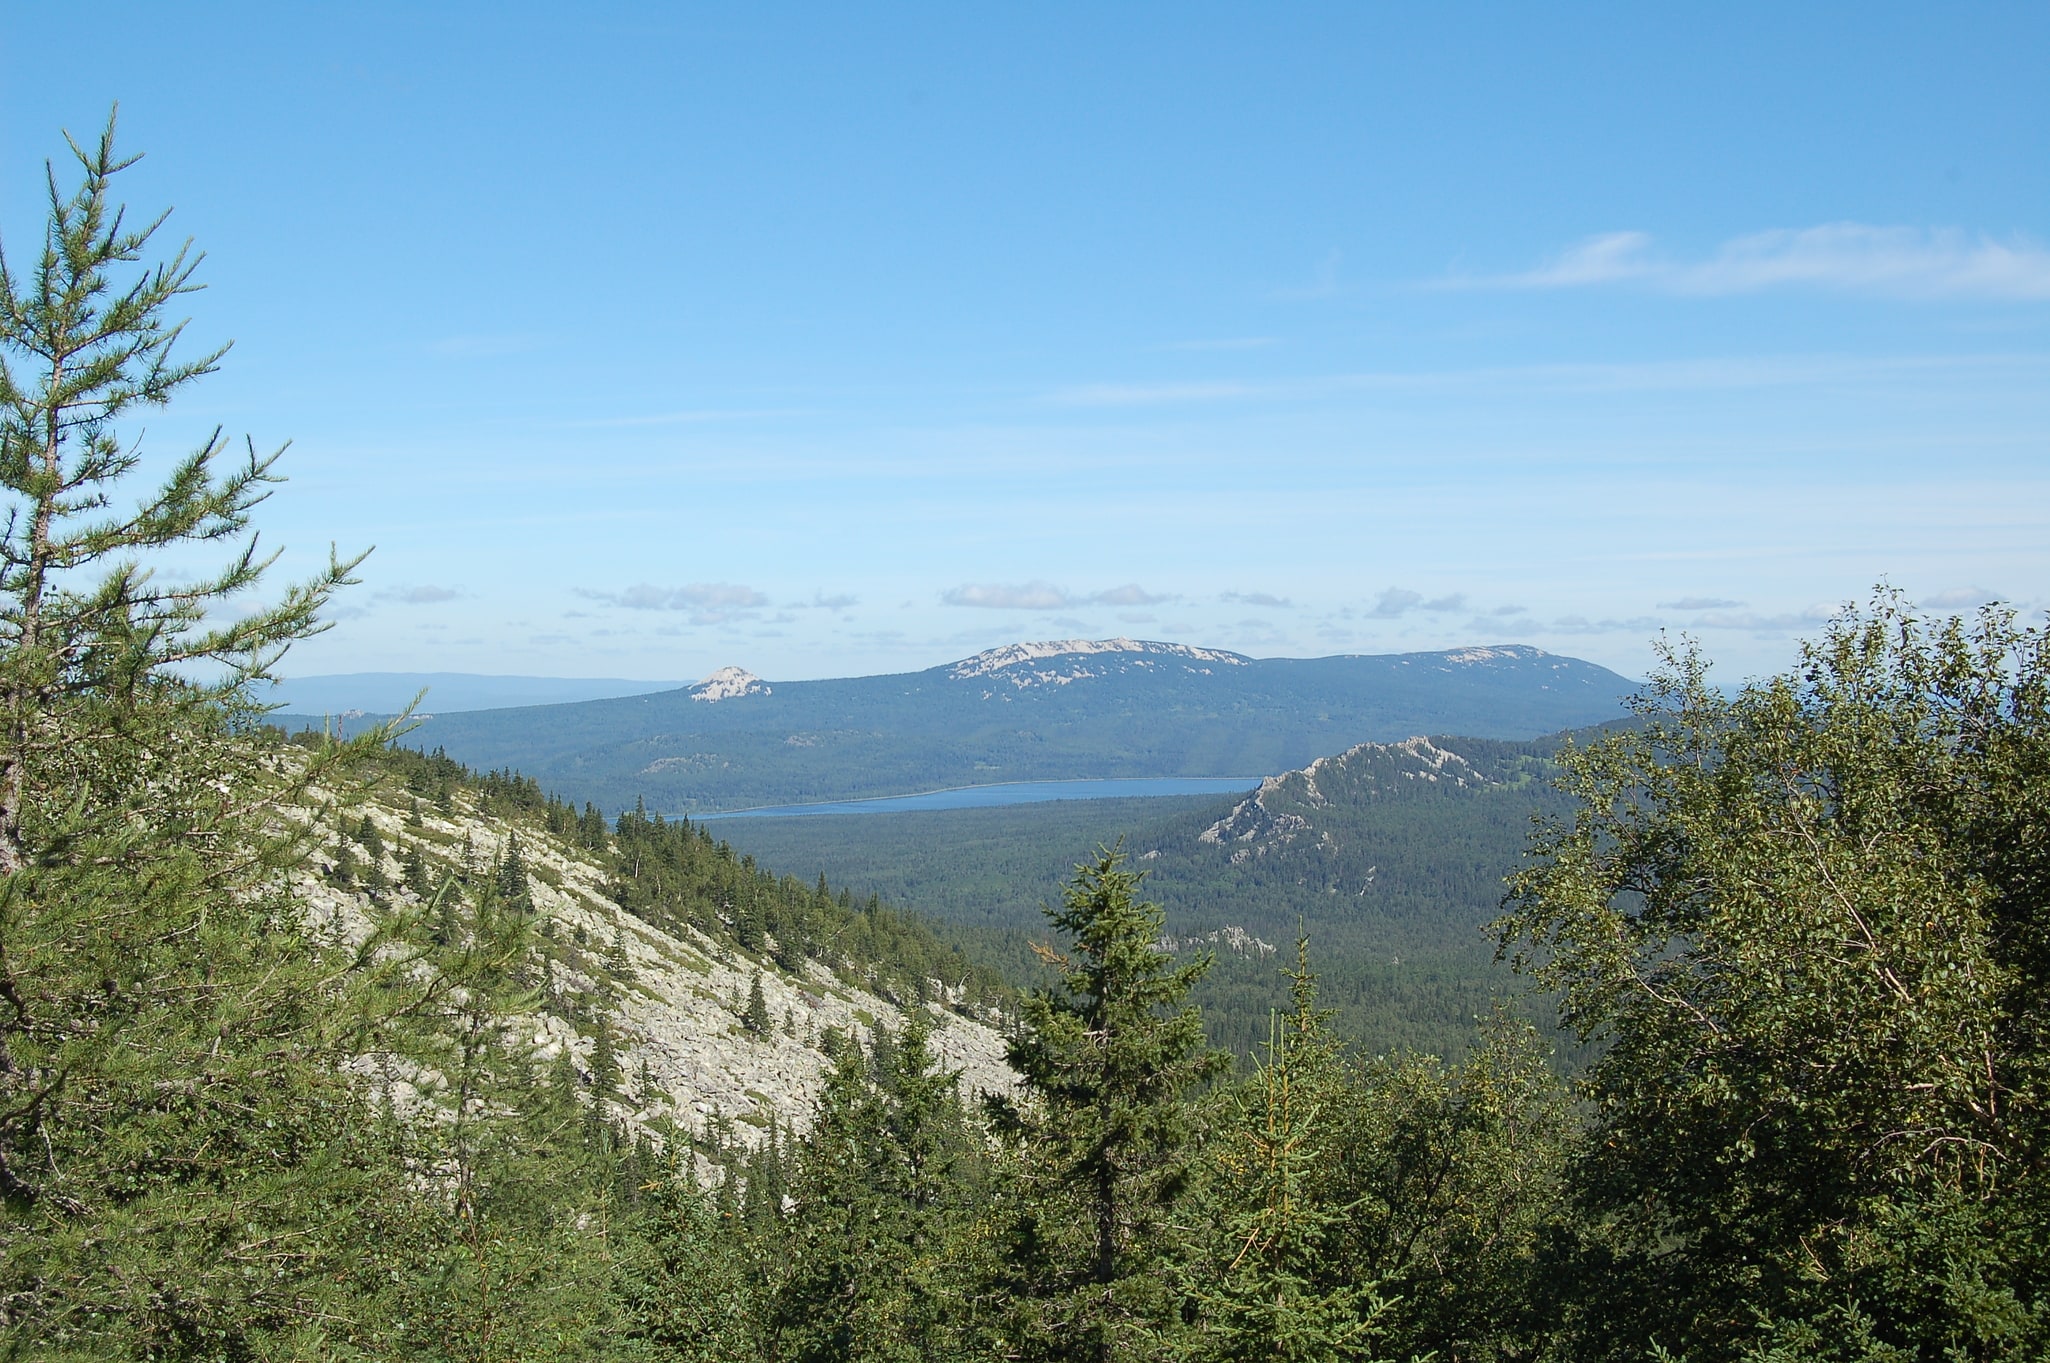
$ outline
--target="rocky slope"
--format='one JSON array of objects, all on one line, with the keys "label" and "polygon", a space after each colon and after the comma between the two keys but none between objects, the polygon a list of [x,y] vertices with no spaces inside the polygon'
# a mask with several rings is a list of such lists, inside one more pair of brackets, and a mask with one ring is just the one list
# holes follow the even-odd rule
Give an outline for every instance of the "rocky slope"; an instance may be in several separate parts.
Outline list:
[{"label": "rocky slope", "polygon": [[[625,912],[607,893],[608,874],[594,855],[534,827],[485,815],[474,792],[459,791],[444,809],[400,794],[351,798],[345,812],[331,799],[302,814],[314,824],[316,855],[297,875],[295,889],[319,929],[342,941],[363,942],[381,915],[419,900],[402,886],[407,853],[417,852],[436,881],[464,866],[493,865],[516,836],[541,931],[555,946],[548,990],[558,995],[610,996],[609,1023],[631,1099],[612,1114],[639,1129],[658,1130],[664,1118],[693,1135],[718,1125],[743,1141],[760,1139],[770,1128],[805,1129],[829,1067],[829,1036],[864,1038],[877,1027],[901,1028],[905,1014],[897,1004],[841,980],[817,960],[796,975],[780,968],[767,952],[755,957],[689,928],[666,932]],[[968,1017],[948,1007],[945,989],[934,982],[931,1045],[944,1068],[959,1072],[964,1093],[1009,1091],[1015,1082],[992,1018]],[[556,1012],[544,1009],[509,1021],[530,1034],[536,1060],[548,1062],[568,1050],[587,1075],[594,1038]],[[772,1026],[759,1038],[746,1032],[740,1016],[758,979]],[[365,818],[377,835],[369,847],[361,836]]]}]

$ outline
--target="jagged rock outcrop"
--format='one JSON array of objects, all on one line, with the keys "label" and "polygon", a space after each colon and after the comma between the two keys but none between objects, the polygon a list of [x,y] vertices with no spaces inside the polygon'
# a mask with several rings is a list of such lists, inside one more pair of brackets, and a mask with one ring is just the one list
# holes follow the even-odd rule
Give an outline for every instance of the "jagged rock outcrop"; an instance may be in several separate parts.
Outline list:
[{"label": "jagged rock outcrop", "polygon": [[1314,812],[1338,799],[1352,804],[1371,799],[1397,782],[1424,782],[1460,788],[1477,788],[1495,783],[1495,779],[1464,756],[1420,736],[1393,743],[1362,743],[1334,756],[1320,758],[1305,767],[1263,780],[1259,789],[1198,835],[1199,843],[1232,846],[1232,863],[1260,856],[1305,837],[1328,842],[1335,835],[1316,826]]}]

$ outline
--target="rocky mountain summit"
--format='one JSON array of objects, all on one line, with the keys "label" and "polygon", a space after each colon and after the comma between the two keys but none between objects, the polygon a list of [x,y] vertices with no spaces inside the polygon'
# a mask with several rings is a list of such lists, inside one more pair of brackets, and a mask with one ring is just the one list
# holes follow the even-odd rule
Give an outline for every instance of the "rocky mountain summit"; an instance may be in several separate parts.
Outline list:
[{"label": "rocky mountain summit", "polygon": [[1303,768],[1264,779],[1259,789],[1198,835],[1199,843],[1232,846],[1232,863],[1263,855],[1306,836],[1335,845],[1336,836],[1330,828],[1318,828],[1314,813],[1335,804],[1354,806],[1394,792],[1399,782],[1420,782],[1452,789],[1477,789],[1502,782],[1466,757],[1420,735],[1397,743],[1361,743],[1337,755],[1317,759]]},{"label": "rocky mountain summit", "polygon": [[693,701],[714,702],[749,696],[766,696],[772,694],[772,688],[760,677],[738,666],[726,666],[715,671],[698,684],[686,690]]},{"label": "rocky mountain summit", "polygon": [[1106,640],[1069,640],[1014,644],[985,651],[946,667],[946,675],[959,682],[994,677],[1018,689],[1038,685],[1064,685],[1089,678],[1115,675],[1134,668],[1150,668],[1178,663],[1181,670],[1193,675],[1211,676],[1213,667],[1244,667],[1254,660],[1236,653],[1181,644],[1131,640],[1122,636]]}]

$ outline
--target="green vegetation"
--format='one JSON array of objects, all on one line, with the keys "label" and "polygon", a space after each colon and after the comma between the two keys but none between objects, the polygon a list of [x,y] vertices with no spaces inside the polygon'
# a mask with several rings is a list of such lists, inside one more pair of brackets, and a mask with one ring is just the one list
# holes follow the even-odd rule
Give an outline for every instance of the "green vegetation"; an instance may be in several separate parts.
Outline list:
[{"label": "green vegetation", "polygon": [[1604,1047],[1587,1078],[1594,1101],[1570,1174],[1579,1220],[1562,1263],[1560,1340],[1583,1356],[1615,1356],[1652,1339],[1700,1357],[2024,1358],[2050,1349],[2050,1252],[2044,1106],[2050,1095],[2050,900],[2050,635],[1989,607],[1974,626],[1918,621],[1895,596],[1882,595],[1868,615],[1838,620],[1793,673],[1724,698],[1688,652],[1659,681],[1650,725],[1591,748],[1568,763],[1575,816],[1549,828],[1517,882],[1504,940],[1520,946],[1577,1031]]},{"label": "green vegetation", "polygon": [[[22,1359],[829,1360],[1693,1360],[1697,1363],[2023,1362],[2050,1352],[2050,1088],[2050,635],[1998,610],[1930,625],[1889,595],[1834,624],[1793,674],[1723,695],[1686,651],[1652,685],[1640,724],[1548,752],[1474,751],[1454,797],[1451,754],[1406,750],[1440,776],[1440,814],[1479,807],[1556,763],[1564,801],[1537,832],[1497,932],[1595,1052],[1575,1090],[1554,1076],[1535,1028],[1499,1015],[1459,1061],[1344,1046],[1321,1003],[1307,942],[1278,970],[1255,1065],[1228,1076],[1196,1004],[1211,958],[1159,949],[1166,918],[1119,851],[1077,867],[1048,916],[1055,980],[1024,1003],[1008,1050],[1021,1086],[975,1109],[936,1062],[926,1019],[827,1037],[835,1068],[804,1131],[760,1111],[694,1131],[635,1116],[652,1080],[622,1064],[615,1007],[641,980],[622,932],[560,931],[534,890],[552,838],[598,855],[636,914],[681,928],[754,971],[733,1027],[768,1033],[763,980],[820,964],[917,1002],[928,978],[971,997],[978,977],[906,917],[763,871],[688,822],[571,808],[509,770],[472,779],[451,759],[268,729],[245,697],[281,648],[311,631],[345,564],[237,623],[215,617],[262,569],[246,551],[200,586],[158,591],[132,553],[237,538],[269,464],[216,476],[209,444],[129,519],[103,517],[133,461],[112,423],[211,367],[173,362],[164,306],[190,285],[182,262],[115,283],[148,242],[108,206],[112,138],[78,155],[82,188],[53,198],[49,245],[26,284],[0,276],[0,476],[12,500],[0,556],[0,1356]],[[1220,840],[1283,892],[1329,893],[1355,866],[1303,809],[1374,805],[1419,777],[1391,750],[1368,752],[1231,819]],[[495,814],[493,850],[429,838],[422,805]],[[405,812],[342,793],[374,777]]]},{"label": "green vegetation", "polygon": [[[669,932],[698,932],[716,944],[797,975],[812,961],[823,963],[844,981],[903,1004],[938,1002],[970,1012],[1003,1006],[1012,993],[998,973],[941,941],[923,919],[890,908],[875,894],[857,900],[850,889],[829,887],[823,871],[812,885],[770,872],[687,819],[670,821],[635,808],[609,824],[591,804],[580,810],[543,792],[537,781],[510,770],[474,774],[439,750],[427,754],[395,744],[351,766],[358,781],[378,781],[445,808],[460,791],[472,792],[478,812],[555,837],[598,858],[610,871],[607,894],[640,920]],[[525,869],[516,830],[508,841],[503,864],[493,868],[502,895],[525,904]],[[317,748],[326,740],[304,730],[294,741]]]},{"label": "green vegetation", "polygon": [[[1336,1010],[1331,1026],[1339,1038],[1373,1051],[1418,1050],[1452,1056],[1475,1042],[1477,1022],[1522,990],[1498,968],[1489,923],[1500,910],[1504,874],[1515,865],[1538,814],[1565,812],[1568,798],[1551,785],[1563,738],[1523,742],[1440,737],[1432,741],[1468,782],[1439,778],[1431,755],[1398,745],[1370,747],[1319,763],[1315,798],[1294,775],[1216,842],[1201,835],[1231,818],[1236,799],[1212,797],[1052,803],[996,809],[717,821],[721,834],[759,858],[806,873],[816,868],[941,920],[946,937],[1020,981],[1034,980],[1041,906],[1057,899],[1076,862],[1100,844],[1122,844],[1147,875],[1147,892],[1168,907],[1167,932],[1191,950],[1212,949],[1218,961],[1194,991],[1213,1040],[1245,1058],[1266,1041],[1279,954],[1302,926],[1318,944],[1324,999]],[[1204,940],[1229,927],[1241,930],[1267,947]],[[1550,1010],[1516,1003],[1525,1014],[1548,1022]]]}]

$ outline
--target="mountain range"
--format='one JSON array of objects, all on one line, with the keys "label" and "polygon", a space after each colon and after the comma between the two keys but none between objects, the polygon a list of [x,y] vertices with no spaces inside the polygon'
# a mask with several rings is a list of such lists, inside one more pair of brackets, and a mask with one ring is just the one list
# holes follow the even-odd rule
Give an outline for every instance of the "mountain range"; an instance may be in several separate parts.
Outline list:
[{"label": "mountain range", "polygon": [[730,667],[691,687],[575,703],[428,715],[403,741],[424,750],[439,748],[475,769],[516,768],[570,799],[614,812],[636,803],[670,815],[778,804],[885,796],[962,785],[1085,778],[1260,775],[1291,769],[1359,743],[1451,732],[1517,740],[1616,718],[1634,684],[1606,668],[1519,644],[1404,654],[1258,659],[1219,649],[1120,638],[1012,644],[917,673],[776,683]]}]

